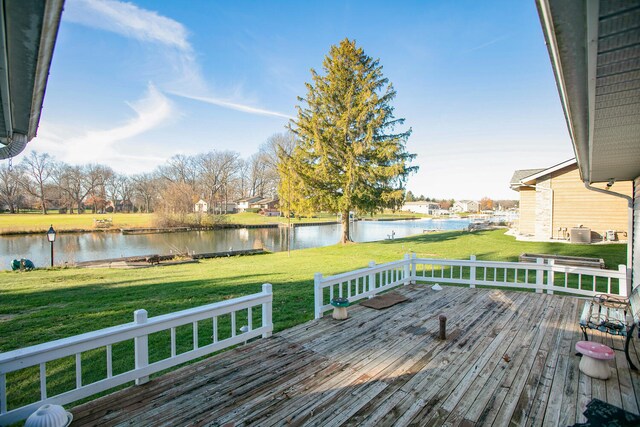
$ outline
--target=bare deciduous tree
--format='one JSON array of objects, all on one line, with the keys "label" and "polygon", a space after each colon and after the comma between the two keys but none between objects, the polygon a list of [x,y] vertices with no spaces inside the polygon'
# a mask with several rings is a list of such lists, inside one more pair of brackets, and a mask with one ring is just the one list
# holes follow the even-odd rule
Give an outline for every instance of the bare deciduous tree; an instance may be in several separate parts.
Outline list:
[{"label": "bare deciduous tree", "polygon": [[16,213],[19,209],[24,199],[23,187],[22,183],[25,179],[24,172],[19,168],[13,168],[8,165],[2,164],[0,167],[0,205],[5,204],[8,208],[10,213]]},{"label": "bare deciduous tree", "polygon": [[142,209],[145,213],[149,213],[153,208],[153,202],[157,199],[159,190],[158,185],[158,180],[151,174],[145,174],[135,175],[131,177],[134,195],[137,198],[143,203]]},{"label": "bare deciduous tree", "polygon": [[47,214],[46,192],[48,188],[47,186],[54,168],[54,162],[50,155],[46,153],[40,154],[33,150],[29,155],[23,158],[21,165],[24,170],[27,179],[24,180],[23,185],[27,192],[39,200],[41,209],[43,214]]}]

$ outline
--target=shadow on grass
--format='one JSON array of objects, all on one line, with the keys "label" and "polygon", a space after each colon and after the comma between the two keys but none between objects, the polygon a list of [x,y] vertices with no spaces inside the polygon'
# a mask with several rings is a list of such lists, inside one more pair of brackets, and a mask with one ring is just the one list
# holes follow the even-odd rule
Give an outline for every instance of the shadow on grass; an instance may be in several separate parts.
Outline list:
[{"label": "shadow on grass", "polygon": [[[390,240],[389,239],[376,242],[376,243],[387,244],[408,243],[406,242],[417,243],[437,243],[441,242],[454,240],[464,235],[469,233],[465,231],[450,231],[448,232],[438,232],[418,235]],[[477,235],[483,232],[476,232]]]},{"label": "shadow on grass", "polygon": [[565,255],[591,257],[596,256],[605,260],[606,269],[617,269],[619,265],[626,265],[627,262],[626,257],[626,245],[622,244],[604,244],[600,245],[578,244],[560,243],[546,242],[541,244],[544,249],[544,253],[556,255]]}]

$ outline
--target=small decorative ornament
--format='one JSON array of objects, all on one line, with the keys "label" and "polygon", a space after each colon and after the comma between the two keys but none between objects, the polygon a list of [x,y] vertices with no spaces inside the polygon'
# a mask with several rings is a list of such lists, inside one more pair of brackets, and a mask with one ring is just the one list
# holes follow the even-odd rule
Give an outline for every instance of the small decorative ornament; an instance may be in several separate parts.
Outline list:
[{"label": "small decorative ornament", "polygon": [[432,290],[437,291],[441,291],[443,288],[437,283],[431,287]]},{"label": "small decorative ornament", "polygon": [[65,410],[61,405],[45,404],[39,408],[26,419],[25,427],[66,427],[70,425],[73,418],[73,415]]},{"label": "small decorative ornament", "polygon": [[335,307],[348,307],[350,304],[348,299],[346,298],[333,298],[331,301],[331,305],[333,305]]},{"label": "small decorative ornament", "polygon": [[347,308],[350,304],[348,298],[334,298],[331,300],[331,304],[334,308],[332,316],[335,320],[344,320],[348,318]]}]

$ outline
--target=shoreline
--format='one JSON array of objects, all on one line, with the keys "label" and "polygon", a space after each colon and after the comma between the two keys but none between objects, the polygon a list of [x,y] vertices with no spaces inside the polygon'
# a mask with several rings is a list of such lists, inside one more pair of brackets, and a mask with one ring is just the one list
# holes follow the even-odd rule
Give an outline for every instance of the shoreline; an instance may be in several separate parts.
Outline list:
[{"label": "shoreline", "polygon": [[[273,228],[282,227],[287,228],[290,224],[279,222],[272,223],[247,224],[239,223],[218,224],[210,226],[189,226],[167,227],[145,227],[81,228],[59,229],[55,231],[60,234],[101,233],[120,233],[124,235],[149,234],[158,234],[182,232],[197,231],[210,231],[224,229],[243,229]],[[24,236],[45,234],[47,230],[1,230],[0,236]],[[363,218],[355,221],[374,222],[407,221],[426,219],[421,217],[407,217],[405,218]],[[318,221],[314,222],[292,222],[290,226],[294,228],[307,226],[330,225],[341,224],[337,221]]]}]

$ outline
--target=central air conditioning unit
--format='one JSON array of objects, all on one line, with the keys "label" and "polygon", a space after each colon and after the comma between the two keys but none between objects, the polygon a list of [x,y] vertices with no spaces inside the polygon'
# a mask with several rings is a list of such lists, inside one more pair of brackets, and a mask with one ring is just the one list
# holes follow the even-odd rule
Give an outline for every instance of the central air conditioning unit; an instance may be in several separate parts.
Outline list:
[{"label": "central air conditioning unit", "polygon": [[591,243],[591,232],[590,228],[580,227],[575,227],[570,229],[570,242],[573,243],[587,243],[587,244]]}]

